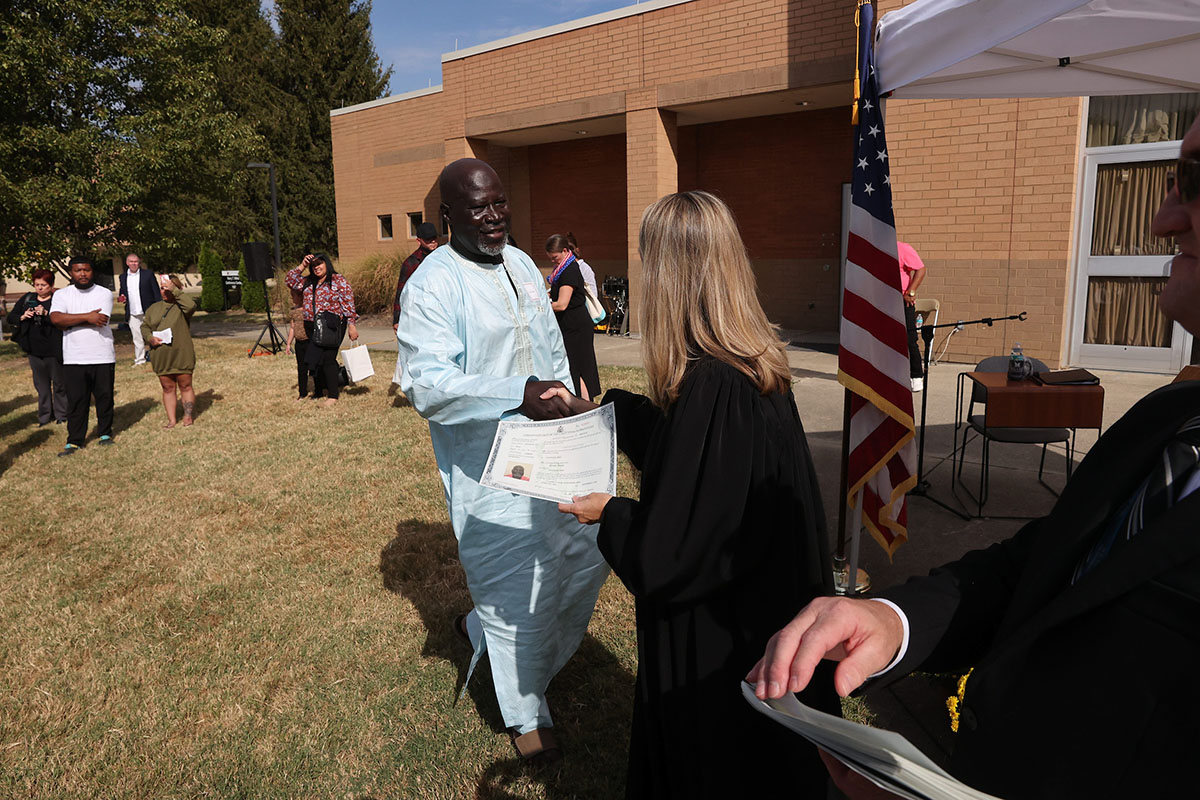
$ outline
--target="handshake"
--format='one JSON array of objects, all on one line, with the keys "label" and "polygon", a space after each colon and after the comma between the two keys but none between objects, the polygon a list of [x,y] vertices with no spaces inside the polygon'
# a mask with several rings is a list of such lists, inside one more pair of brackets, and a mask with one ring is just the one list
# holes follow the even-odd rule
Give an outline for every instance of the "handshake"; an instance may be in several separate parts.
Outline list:
[{"label": "handshake", "polygon": [[598,406],[573,394],[561,381],[538,381],[530,380],[525,385],[523,402],[516,410],[533,420],[557,419],[576,415],[597,408]]}]

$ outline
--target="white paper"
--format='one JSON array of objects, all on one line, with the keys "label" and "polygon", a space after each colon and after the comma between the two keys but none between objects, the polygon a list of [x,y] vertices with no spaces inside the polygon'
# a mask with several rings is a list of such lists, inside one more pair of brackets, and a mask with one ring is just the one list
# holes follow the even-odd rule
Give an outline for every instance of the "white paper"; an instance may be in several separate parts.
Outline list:
[{"label": "white paper", "polygon": [[172,329],[167,328],[162,330],[156,331],[153,333],[153,337],[159,338],[161,344],[168,345],[172,343],[173,339],[173,334]]},{"label": "white paper", "polygon": [[617,456],[614,407],[609,404],[580,415],[563,419],[542,421],[514,420],[500,421],[480,484],[554,502],[571,502],[574,497],[600,491],[615,496]]},{"label": "white paper", "polygon": [[998,800],[994,797],[958,781],[938,766],[900,734],[855,723],[805,706],[792,693],[785,694],[782,698],[763,701],[755,696],[753,687],[743,681],[742,691],[745,698],[755,709],[802,736],[878,786],[901,796],[918,800]]}]

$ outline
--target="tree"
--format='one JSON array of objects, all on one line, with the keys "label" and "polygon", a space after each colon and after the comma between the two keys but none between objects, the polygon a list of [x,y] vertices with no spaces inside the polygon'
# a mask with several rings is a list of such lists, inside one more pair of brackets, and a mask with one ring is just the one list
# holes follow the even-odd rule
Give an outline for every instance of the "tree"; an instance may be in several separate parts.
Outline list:
[{"label": "tree", "polygon": [[198,260],[198,265],[201,276],[201,290],[200,303],[201,309],[207,312],[221,311],[224,307],[224,297],[221,272],[222,266],[218,257],[207,242],[201,245]]},{"label": "tree", "polygon": [[212,62],[223,33],[196,23],[182,10],[182,0],[128,0],[98,3],[87,0],[10,0],[0,11],[0,273],[13,274],[33,263],[63,266],[71,253],[109,251],[131,246],[165,268],[177,267],[198,245],[205,227],[179,211],[186,199],[220,191],[211,164],[227,162],[246,146],[246,130],[233,115],[222,110],[213,92]]},{"label": "tree", "polygon": [[249,281],[246,271],[244,257],[239,255],[238,271],[242,286],[241,295],[241,306],[247,312],[262,312],[266,310],[266,295],[263,281]]},{"label": "tree", "polygon": [[372,41],[370,27],[370,0],[276,0],[279,41],[276,63],[278,86],[296,101],[295,117],[278,133],[279,138],[271,143],[279,181],[282,250],[285,260],[292,261],[309,252],[337,253],[337,244],[329,110],[380,98],[386,91],[392,70],[382,68]]}]

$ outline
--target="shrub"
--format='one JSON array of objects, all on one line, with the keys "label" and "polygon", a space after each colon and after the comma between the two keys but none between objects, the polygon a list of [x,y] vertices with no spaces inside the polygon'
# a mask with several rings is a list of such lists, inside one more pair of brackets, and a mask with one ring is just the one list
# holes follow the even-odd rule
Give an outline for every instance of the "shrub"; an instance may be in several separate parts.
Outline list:
[{"label": "shrub", "polygon": [[219,259],[208,244],[204,242],[201,246],[198,261],[198,267],[201,278],[201,288],[200,303],[201,309],[207,312],[221,311],[224,305],[223,298],[221,272],[222,266]]},{"label": "shrub", "polygon": [[262,281],[249,281],[246,273],[244,257],[239,255],[238,272],[242,283],[241,302],[242,308],[247,312],[261,312],[266,311],[266,295]]},{"label": "shrub", "polygon": [[350,264],[340,265],[336,268],[346,277],[354,292],[356,309],[359,314],[386,314],[390,317],[394,299],[395,289],[401,265],[408,254],[394,253],[374,253]]}]

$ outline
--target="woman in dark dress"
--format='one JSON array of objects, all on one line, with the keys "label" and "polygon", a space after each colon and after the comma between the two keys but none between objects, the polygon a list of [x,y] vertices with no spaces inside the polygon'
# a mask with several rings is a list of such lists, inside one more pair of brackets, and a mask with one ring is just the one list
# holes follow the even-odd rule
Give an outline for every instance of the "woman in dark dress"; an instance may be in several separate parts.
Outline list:
[{"label": "woman in dark dress", "polygon": [[[791,391],[791,377],[782,345],[758,302],[752,270],[731,213],[716,197],[700,191],[662,197],[643,214],[639,245],[643,263],[642,326],[649,398],[613,388],[603,400],[615,404],[618,444],[641,473],[640,501],[594,493],[559,507],[586,523],[599,521],[598,546],[635,599],[639,658],[627,787],[629,798],[825,797],[827,776],[814,747],[749,707],[739,687],[773,633],[812,597],[833,591],[822,508],[809,450]],[[814,681],[801,701],[836,715],[841,706],[829,682]]]},{"label": "woman in dark dress", "polygon": [[547,239],[546,251],[553,268],[547,280],[550,287],[551,306],[554,311],[562,333],[572,376],[573,390],[579,397],[589,400],[599,395],[600,386],[594,348],[594,325],[586,307],[584,279],[567,236],[556,234]]}]

